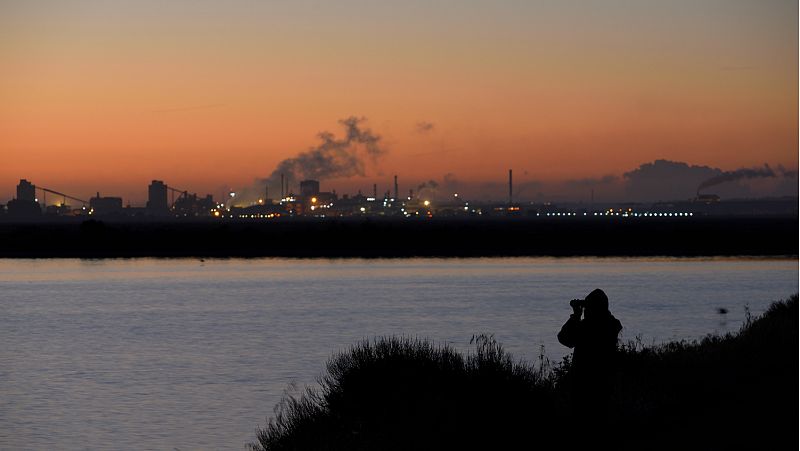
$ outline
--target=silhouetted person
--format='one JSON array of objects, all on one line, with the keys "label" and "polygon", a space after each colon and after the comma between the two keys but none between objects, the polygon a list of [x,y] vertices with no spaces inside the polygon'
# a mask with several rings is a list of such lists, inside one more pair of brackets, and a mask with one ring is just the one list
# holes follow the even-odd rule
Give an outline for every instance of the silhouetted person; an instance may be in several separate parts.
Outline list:
[{"label": "silhouetted person", "polygon": [[572,390],[572,400],[576,418],[586,428],[602,428],[606,420],[614,373],[618,335],[622,328],[621,323],[609,312],[607,295],[601,289],[595,289],[585,299],[569,301],[574,312],[558,334],[558,341],[569,348],[574,348],[571,374]]}]

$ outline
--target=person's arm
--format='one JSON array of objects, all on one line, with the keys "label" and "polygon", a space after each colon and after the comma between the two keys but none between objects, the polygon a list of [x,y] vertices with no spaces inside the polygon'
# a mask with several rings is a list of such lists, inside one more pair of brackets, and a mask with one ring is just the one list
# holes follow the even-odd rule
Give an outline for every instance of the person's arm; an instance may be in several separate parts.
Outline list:
[{"label": "person's arm", "polygon": [[582,312],[580,307],[576,305],[572,305],[573,309],[573,313],[568,320],[562,327],[557,336],[559,342],[564,345],[572,349],[577,343],[580,332],[580,321]]}]

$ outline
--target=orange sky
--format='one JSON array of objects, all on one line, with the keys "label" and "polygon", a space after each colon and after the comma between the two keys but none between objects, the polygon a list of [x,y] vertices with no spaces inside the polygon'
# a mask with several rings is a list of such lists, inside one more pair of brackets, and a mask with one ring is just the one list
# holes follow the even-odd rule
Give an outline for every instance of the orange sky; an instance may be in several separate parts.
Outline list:
[{"label": "orange sky", "polygon": [[[797,2],[785,1],[655,1],[427,2],[303,2],[121,1],[55,1],[49,2],[5,1],[0,9],[0,203],[11,197],[19,178],[81,197],[99,191],[142,204],[151,178],[203,194],[246,185],[269,174],[277,163],[315,145],[318,131],[342,132],[336,121],[352,115],[367,117],[365,125],[381,136],[388,154],[362,178],[327,182],[343,189],[365,187],[396,173],[411,183],[451,173],[467,181],[503,180],[509,167],[530,180],[554,181],[622,173],[659,158],[733,169],[766,163],[798,167]],[[424,120],[434,128],[422,134],[415,125]]]}]

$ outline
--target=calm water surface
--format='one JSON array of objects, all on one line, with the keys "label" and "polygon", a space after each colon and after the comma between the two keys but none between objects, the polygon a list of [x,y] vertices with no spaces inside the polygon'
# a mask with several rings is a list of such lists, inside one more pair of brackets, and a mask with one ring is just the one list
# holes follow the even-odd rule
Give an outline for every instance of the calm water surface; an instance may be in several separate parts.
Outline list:
[{"label": "calm water surface", "polygon": [[[743,322],[746,304],[755,315],[774,302],[798,291],[798,260],[763,259],[571,259],[521,258],[511,259],[287,260],[283,259],[227,260],[0,260],[0,449],[243,449],[291,383],[301,386],[315,382],[329,356],[361,339],[390,334],[425,337],[468,351],[473,333],[492,333],[515,356],[532,361],[543,344],[550,359],[560,359],[567,351],[554,338],[569,313],[568,301],[601,286],[610,297],[612,312],[624,323],[623,340],[641,335],[646,343],[700,337],[708,333],[735,331]],[[718,307],[730,310],[726,316],[717,313]]]}]

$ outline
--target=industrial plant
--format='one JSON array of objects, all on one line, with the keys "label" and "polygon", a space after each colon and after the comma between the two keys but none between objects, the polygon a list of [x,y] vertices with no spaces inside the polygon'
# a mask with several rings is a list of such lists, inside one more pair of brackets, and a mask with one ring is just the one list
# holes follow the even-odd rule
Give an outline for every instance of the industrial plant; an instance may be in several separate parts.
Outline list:
[{"label": "industrial plant", "polygon": [[335,190],[322,192],[320,180],[301,180],[295,190],[290,185],[289,178],[281,174],[278,198],[272,198],[267,185],[259,199],[243,202],[233,190],[225,199],[215,199],[209,194],[204,196],[169,185],[162,180],[153,180],[147,188],[147,201],[144,207],[125,206],[122,197],[96,195],[86,200],[21,179],[16,188],[16,197],[0,207],[0,220],[60,220],[64,218],[103,219],[124,221],[179,220],[193,219],[258,221],[297,217],[316,218],[361,217],[382,217],[404,219],[430,219],[436,217],[510,217],[568,219],[605,217],[638,218],[655,217],[685,219],[697,216],[731,216],[798,215],[796,199],[723,200],[715,194],[701,194],[699,189],[695,198],[669,202],[643,203],[595,203],[593,197],[590,203],[517,202],[514,197],[513,171],[508,170],[508,196],[505,201],[493,202],[469,201],[455,192],[433,198],[415,193],[413,189],[402,195],[396,174],[391,188],[380,193],[376,183],[370,193],[338,194]]}]

